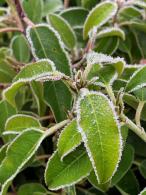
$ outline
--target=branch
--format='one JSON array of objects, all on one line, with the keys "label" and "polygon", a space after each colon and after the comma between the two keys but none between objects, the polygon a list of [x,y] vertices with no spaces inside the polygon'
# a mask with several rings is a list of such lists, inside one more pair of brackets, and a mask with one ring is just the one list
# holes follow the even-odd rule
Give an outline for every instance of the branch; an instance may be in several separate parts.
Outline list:
[{"label": "branch", "polygon": [[69,1],[71,0],[64,0],[64,7],[65,9],[69,7]]},{"label": "branch", "polygon": [[0,33],[7,32],[14,32],[19,31],[17,32],[22,32],[22,29],[15,27],[5,27],[7,28],[2,28],[0,29]]},{"label": "branch", "polygon": [[140,101],[137,108],[135,117],[135,121],[137,126],[141,127],[140,121],[141,115],[142,110],[145,103],[144,101]]}]

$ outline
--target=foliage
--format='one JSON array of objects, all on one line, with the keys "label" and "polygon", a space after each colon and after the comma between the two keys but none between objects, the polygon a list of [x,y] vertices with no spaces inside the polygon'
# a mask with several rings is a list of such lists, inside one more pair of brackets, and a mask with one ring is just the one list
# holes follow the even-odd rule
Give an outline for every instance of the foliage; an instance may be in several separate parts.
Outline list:
[{"label": "foliage", "polygon": [[1,0],[0,5],[0,191],[0,195],[46,195],[51,194],[58,195],[92,195],[96,194],[103,195],[146,195],[146,134],[145,130],[146,126],[146,0],[140,0],[46,0]]}]

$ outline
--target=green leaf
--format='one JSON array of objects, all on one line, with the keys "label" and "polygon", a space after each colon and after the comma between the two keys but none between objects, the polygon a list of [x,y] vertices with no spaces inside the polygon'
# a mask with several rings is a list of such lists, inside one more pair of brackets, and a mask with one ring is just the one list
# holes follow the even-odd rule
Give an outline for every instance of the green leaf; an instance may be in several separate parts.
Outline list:
[{"label": "green leaf", "polygon": [[66,186],[70,186],[80,181],[87,176],[90,172],[92,168],[90,161],[87,154],[83,147],[80,147],[66,157],[63,162],[61,161],[57,151],[55,152],[49,160],[46,168],[45,175],[45,181],[49,189],[54,190],[55,190],[66,187]]},{"label": "green leaf", "polygon": [[124,194],[137,195],[139,191],[139,185],[135,175],[134,174],[130,169],[122,179],[116,186],[121,193]]},{"label": "green leaf", "polygon": [[86,9],[90,9],[96,5],[97,4],[97,0],[91,0],[93,1],[87,0],[81,0],[82,6],[86,8]]},{"label": "green leaf", "polygon": [[54,14],[49,14],[48,19],[48,20],[53,28],[58,32],[61,37],[62,41],[63,41],[67,48],[72,49],[75,47],[76,43],[76,36],[72,28],[68,22],[62,17],[58,15]]},{"label": "green leaf", "polygon": [[61,160],[70,153],[77,147],[81,144],[82,140],[80,133],[78,131],[76,119],[75,119],[73,120],[72,120],[70,124],[67,125],[61,133],[59,137],[58,143],[57,147],[58,145],[58,154],[61,158]]},{"label": "green leaf", "polygon": [[17,113],[16,112],[15,108],[10,105],[7,101],[3,100],[0,102],[0,134],[1,134],[3,130],[4,132],[5,123],[8,118],[13,115]]},{"label": "green leaf", "polygon": [[13,131],[19,133],[24,130],[28,128],[35,127],[37,128],[41,128],[41,125],[39,121],[35,118],[31,116],[22,114],[16,114],[18,115],[14,115],[9,118],[8,119],[5,124],[5,130],[8,131]]},{"label": "green leaf", "polygon": [[1,191],[1,195],[4,195],[6,192],[11,182],[15,177],[21,170],[25,164],[29,161],[39,147],[43,139],[44,139],[43,133],[44,132],[37,129],[29,129],[24,131],[16,137],[13,142],[9,145],[7,150],[7,154],[0,167],[0,182],[2,186]]},{"label": "green leaf", "polygon": [[37,23],[41,22],[42,17],[43,5],[43,1],[41,0],[23,0],[23,3],[22,3],[24,10],[26,13],[29,19],[33,21],[31,22]]},{"label": "green leaf", "polygon": [[53,13],[58,11],[62,9],[63,8],[63,4],[61,0],[47,0],[44,2],[43,11],[43,16],[47,16],[49,13]]},{"label": "green leaf", "polygon": [[18,191],[18,195],[33,195],[34,192],[39,192],[46,193],[46,189],[41,184],[37,183],[26,183],[28,184],[24,184],[19,187]]},{"label": "green leaf", "polygon": [[140,165],[139,168],[141,174],[146,180],[146,160],[143,160]]},{"label": "green leaf", "polygon": [[0,147],[0,164],[1,164],[6,155],[6,151],[8,146],[8,144],[6,144]]},{"label": "green leaf", "polygon": [[66,9],[63,11],[62,11],[60,15],[65,19],[67,20],[70,25],[74,28],[75,27],[83,27],[85,20],[88,14],[88,10],[85,9],[80,7],[73,7],[75,8],[70,8]]},{"label": "green leaf", "polygon": [[106,96],[100,93],[94,92],[89,92],[83,91],[82,94],[81,99],[78,100],[77,107],[77,117],[78,127],[85,145],[87,151],[93,166],[99,184],[108,182],[110,180],[117,169],[118,164],[121,157],[121,151],[122,145],[121,136],[117,119],[116,118],[116,114],[113,107],[112,103],[108,100]]},{"label": "green leaf", "polygon": [[119,76],[120,75],[121,75],[124,69],[125,64],[125,60],[124,62],[123,58],[118,57],[114,58],[105,54],[99,53],[97,53],[93,51],[89,53],[88,54],[86,58],[87,58],[87,64],[93,65],[96,64],[104,64],[102,65],[106,64],[106,65],[108,64],[114,66]]},{"label": "green leaf", "polygon": [[131,77],[128,82],[126,87],[126,91],[128,92],[132,92],[142,88],[146,86],[146,76],[145,78],[146,72],[146,66],[144,66],[142,67],[136,71],[135,72]]},{"label": "green leaf", "polygon": [[67,111],[71,110],[72,102],[72,95],[67,86],[61,81],[47,81],[49,82],[45,82],[44,87],[44,98],[47,105],[51,107],[53,113],[57,122],[59,122],[67,118]]},{"label": "green leaf", "polygon": [[47,58],[51,60],[55,63],[56,69],[63,73],[64,73],[67,75],[71,75],[71,69],[70,60],[67,52],[65,51],[64,46],[59,35],[51,26],[43,24],[42,24],[32,27],[28,27],[27,30],[27,37],[31,45],[31,47],[33,54],[36,58],[37,59]]},{"label": "green leaf", "polygon": [[31,81],[36,79],[37,78],[43,77],[48,75],[51,73],[49,72],[55,71],[55,67],[53,62],[49,60],[45,59],[41,60],[39,60],[39,61],[28,64],[21,69],[21,70],[16,76],[13,81],[23,80],[23,81],[27,80],[25,81]]},{"label": "green leaf", "polygon": [[12,67],[11,66],[7,61],[8,60],[3,59],[3,56],[0,60],[0,83],[11,83],[12,81],[12,80],[16,74]]},{"label": "green leaf", "polygon": [[108,27],[104,29],[99,31],[96,36],[97,40],[98,39],[106,37],[111,37],[115,36],[119,37],[124,40],[125,40],[125,34],[123,30],[117,27]]},{"label": "green leaf", "polygon": [[13,51],[13,54],[16,59],[17,60],[24,63],[28,63],[30,59],[30,50],[29,45],[27,39],[23,36],[25,35],[18,35],[14,36],[14,37],[11,42],[11,47]]},{"label": "green leaf", "polygon": [[96,188],[101,191],[104,192],[105,192],[109,189],[110,185],[110,181],[106,183],[102,184],[99,184],[97,180],[97,178],[93,170],[88,177],[89,182]]},{"label": "green leaf", "polygon": [[140,193],[139,195],[146,195],[146,188],[144,188]]},{"label": "green leaf", "polygon": [[132,146],[130,145],[126,145],[123,152],[121,162],[120,160],[119,166],[115,174],[112,179],[112,185],[114,185],[120,181],[130,168],[134,159],[134,150]]},{"label": "green leaf", "polygon": [[44,115],[46,110],[46,106],[44,100],[44,88],[42,83],[40,82],[32,81],[30,84],[31,89],[37,104],[38,112],[39,115],[42,116]]},{"label": "green leaf", "polygon": [[95,27],[98,28],[104,24],[111,18],[113,17],[111,16],[114,16],[117,10],[117,4],[113,2],[107,1],[104,2],[99,4],[95,7],[92,10],[89,14],[85,22],[84,26],[83,35],[84,39],[87,39],[90,31]]}]

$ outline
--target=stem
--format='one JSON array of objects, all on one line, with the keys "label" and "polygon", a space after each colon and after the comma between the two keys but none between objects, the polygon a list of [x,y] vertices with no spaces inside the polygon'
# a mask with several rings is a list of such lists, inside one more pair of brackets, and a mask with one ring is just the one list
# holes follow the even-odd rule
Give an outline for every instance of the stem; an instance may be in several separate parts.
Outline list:
[{"label": "stem", "polygon": [[69,7],[69,1],[71,0],[64,0],[64,7],[65,9]]},{"label": "stem", "polygon": [[116,104],[116,99],[111,86],[110,85],[106,85],[106,89],[108,94],[112,101],[115,106]]},{"label": "stem", "polygon": [[45,132],[45,137],[49,136],[53,134],[58,130],[62,128],[70,122],[70,120],[68,119],[66,120],[65,120],[57,124],[50,128],[46,131]]},{"label": "stem", "polygon": [[125,123],[127,126],[129,128],[136,134],[145,142],[146,142],[146,133],[143,128],[138,127],[135,123],[134,123],[127,117],[123,114],[122,113],[120,117],[123,122],[125,122]]},{"label": "stem", "polygon": [[16,32],[14,31],[22,32],[22,29],[15,27],[9,27],[5,28],[1,28],[0,30],[0,33],[7,32]]},{"label": "stem", "polygon": [[140,127],[141,127],[140,121],[141,115],[142,110],[145,103],[144,101],[140,101],[137,108],[135,117],[136,125]]}]

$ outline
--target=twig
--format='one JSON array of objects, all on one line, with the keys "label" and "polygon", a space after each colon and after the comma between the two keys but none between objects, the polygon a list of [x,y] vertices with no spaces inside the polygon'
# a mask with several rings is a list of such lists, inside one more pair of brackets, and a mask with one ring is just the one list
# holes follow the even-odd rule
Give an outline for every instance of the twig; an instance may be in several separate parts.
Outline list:
[{"label": "twig", "polygon": [[69,1],[71,0],[64,0],[64,7],[65,9],[69,7]]},{"label": "twig", "polygon": [[135,121],[137,126],[141,127],[140,121],[141,115],[142,110],[145,103],[144,101],[140,101],[137,108],[135,117]]},{"label": "twig", "polygon": [[0,33],[7,32],[16,32],[14,31],[22,32],[22,29],[15,27],[7,27],[5,28],[0,28]]}]

